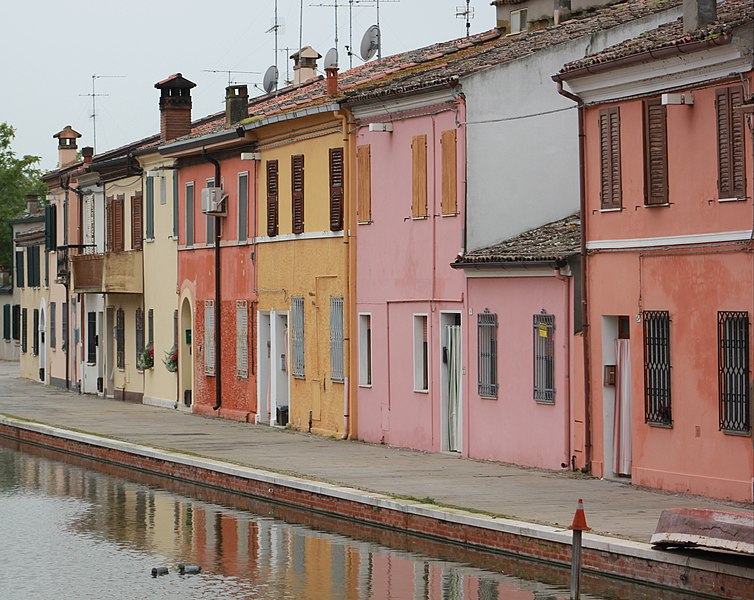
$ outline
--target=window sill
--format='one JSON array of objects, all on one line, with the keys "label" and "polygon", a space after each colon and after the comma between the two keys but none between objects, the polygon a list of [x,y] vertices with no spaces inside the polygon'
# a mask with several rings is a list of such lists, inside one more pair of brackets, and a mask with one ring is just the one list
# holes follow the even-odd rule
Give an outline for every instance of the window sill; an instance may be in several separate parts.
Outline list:
[{"label": "window sill", "polygon": [[150,244],[155,242],[155,238],[146,238],[144,241],[144,243]]},{"label": "window sill", "polygon": [[640,205],[644,208],[662,208],[669,207],[673,204],[669,202],[668,202],[663,203],[651,204],[646,204]]},{"label": "window sill", "polygon": [[480,399],[485,400],[490,400],[497,401],[499,397],[495,396],[491,396],[479,395]]},{"label": "window sill", "polygon": [[622,212],[623,208],[621,207],[619,208],[604,208],[599,209],[600,214],[601,213],[609,213]]},{"label": "window sill", "polygon": [[344,384],[344,379],[332,379],[332,378],[330,379],[331,383]]},{"label": "window sill", "polygon": [[550,400],[534,399],[534,402],[539,405],[550,406],[555,406],[555,400]]},{"label": "window sill", "polygon": [[359,389],[360,388],[370,389],[373,387],[372,384],[361,384],[362,383],[358,384]]},{"label": "window sill", "polygon": [[371,220],[367,221],[359,221],[358,220],[357,225],[369,225],[373,223],[373,221]]},{"label": "window sill", "polygon": [[742,431],[726,429],[720,429],[726,435],[736,437],[752,437],[752,431]]},{"label": "window sill", "polygon": [[719,203],[728,203],[745,202],[749,199],[745,196],[743,197],[719,198],[717,201]]},{"label": "window sill", "polygon": [[651,427],[662,429],[673,429],[673,423],[669,423],[651,422],[648,421],[645,423]]},{"label": "window sill", "polygon": [[413,389],[414,393],[425,394],[429,394],[429,389]]},{"label": "window sill", "polygon": [[441,218],[452,217],[456,217],[460,213],[456,212],[454,213],[441,214]]},{"label": "window sill", "polygon": [[415,221],[425,221],[429,220],[429,215],[419,216],[413,216],[413,215],[409,217],[410,220]]}]

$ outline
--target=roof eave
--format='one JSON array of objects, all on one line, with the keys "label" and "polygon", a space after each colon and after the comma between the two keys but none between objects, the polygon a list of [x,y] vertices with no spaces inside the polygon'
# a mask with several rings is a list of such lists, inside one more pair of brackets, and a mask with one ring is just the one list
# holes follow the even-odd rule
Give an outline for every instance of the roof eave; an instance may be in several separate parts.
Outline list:
[{"label": "roof eave", "polygon": [[556,258],[541,260],[521,260],[501,261],[457,262],[451,263],[451,268],[465,270],[469,269],[488,270],[524,270],[538,268],[559,268],[565,265],[570,257],[579,253],[575,252],[566,256]]}]

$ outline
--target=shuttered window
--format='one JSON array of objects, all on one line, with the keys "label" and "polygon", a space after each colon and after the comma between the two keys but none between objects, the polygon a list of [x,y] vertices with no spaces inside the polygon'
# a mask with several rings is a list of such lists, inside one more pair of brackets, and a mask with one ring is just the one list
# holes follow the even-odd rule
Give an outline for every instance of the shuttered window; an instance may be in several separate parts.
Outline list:
[{"label": "shuttered window", "polygon": [[56,302],[51,302],[49,306],[50,321],[49,336],[49,342],[50,348],[55,348],[57,343],[56,327],[57,325],[56,321],[57,319],[56,315],[57,309]]},{"label": "shuttered window", "polygon": [[371,150],[370,145],[362,145],[357,148],[357,196],[358,200],[357,215],[358,222],[364,224],[372,222],[371,199]]},{"label": "shuttered window", "polygon": [[458,180],[457,173],[457,131],[454,129],[443,131],[441,135],[442,157],[442,214],[446,216],[457,214],[457,184]]},{"label": "shuttered window", "polygon": [[721,89],[716,91],[718,161],[718,181],[719,195],[720,199],[741,198],[745,196],[745,134],[744,115],[734,113],[735,108],[742,105],[743,97],[743,88],[738,86]]},{"label": "shuttered window", "polygon": [[236,376],[240,379],[247,379],[249,370],[249,331],[248,302],[245,300],[236,300]]},{"label": "shuttered window", "polygon": [[[155,224],[154,220],[155,216],[154,209],[155,211],[154,198],[154,177],[146,177],[146,196],[145,205],[146,239],[153,240],[154,238],[154,228]],[[162,185],[164,191],[164,181]]]},{"label": "shuttered window", "polygon": [[24,253],[22,248],[17,248],[15,255],[16,262],[15,269],[15,288],[23,288],[25,285],[24,262]]},{"label": "shuttered window", "polygon": [[120,252],[124,250],[124,207],[125,195],[121,194],[113,198],[111,205],[111,215],[112,221],[111,225],[112,239],[112,245],[111,250],[114,252]]},{"label": "shuttered window", "polygon": [[291,178],[292,200],[292,232],[295,234],[300,234],[304,232],[304,155],[295,155],[291,157]]},{"label": "shuttered window", "polygon": [[205,375],[210,376],[215,376],[215,322],[214,301],[204,301],[204,319],[205,323],[204,342],[204,365]]},{"label": "shuttered window", "polygon": [[3,304],[3,325],[2,329],[3,335],[3,339],[10,342],[11,336],[11,304]]},{"label": "shuttered window", "polygon": [[27,259],[27,287],[40,287],[41,280],[40,271],[40,246],[31,246],[26,249]]},{"label": "shuttered window", "polygon": [[140,192],[138,192],[133,196],[131,198],[131,237],[132,235],[131,246],[133,250],[141,250],[143,245],[144,232],[143,229],[143,198]]},{"label": "shuttered window", "polygon": [[343,297],[330,297],[330,378],[334,381],[343,382],[345,378],[344,349],[344,308]]},{"label": "shuttered window", "polygon": [[21,311],[21,352],[26,353],[28,349],[28,342],[27,335],[28,331],[27,316],[27,309],[23,308]]},{"label": "shuttered window", "polygon": [[173,204],[172,227],[172,235],[175,240],[178,240],[179,230],[179,175],[177,170],[173,172],[173,191],[172,189],[173,197]]},{"label": "shuttered window", "polygon": [[53,204],[45,206],[45,245],[47,251],[53,251],[57,249],[57,205]]},{"label": "shuttered window", "polygon": [[62,337],[61,342],[61,350],[65,352],[67,350],[69,334],[68,319],[68,303],[62,303],[61,320]]},{"label": "shuttered window", "polygon": [[620,145],[620,116],[618,107],[601,110],[599,114],[600,144],[601,204],[601,209],[620,209],[622,205],[621,174]]},{"label": "shuttered window", "polygon": [[123,309],[119,308],[116,312],[116,367],[121,370],[125,370],[125,314]]},{"label": "shuttered window", "polygon": [[95,365],[97,358],[97,345],[98,341],[97,330],[97,316],[96,312],[87,312],[87,363],[90,365]]},{"label": "shuttered window", "polygon": [[428,319],[427,315],[414,315],[413,322],[414,360],[414,391],[428,391],[429,376],[428,369],[429,365],[428,360]]},{"label": "shuttered window", "polygon": [[272,237],[277,236],[279,231],[279,201],[278,160],[267,160],[266,165],[267,195],[267,236]]},{"label": "shuttered window", "polygon": [[296,297],[292,298],[291,311],[292,321],[291,338],[292,351],[293,355],[292,376],[301,378],[305,377],[305,346],[304,313],[304,297]]},{"label": "shuttered window", "polygon": [[36,356],[39,354],[40,333],[39,330],[39,317],[40,317],[38,309],[33,309],[32,328],[32,354]]},{"label": "shuttered window", "polygon": [[21,306],[17,304],[12,306],[12,339],[16,341],[20,341],[21,333],[20,329],[21,313]]},{"label": "shuttered window", "polygon": [[329,172],[330,194],[330,229],[333,231],[339,231],[343,230],[344,210],[344,151],[341,146],[340,148],[331,148],[329,151]]},{"label": "shuttered window", "polygon": [[427,135],[413,136],[412,147],[412,218],[426,218],[428,215],[427,200]]},{"label": "shuttered window", "polygon": [[240,173],[238,176],[238,242],[246,242],[248,239],[248,200],[249,196],[248,183],[249,178],[247,173]]},{"label": "shuttered window", "polygon": [[186,184],[185,190],[186,200],[186,235],[185,246],[194,246],[194,221],[195,217],[194,212],[194,183],[192,182]]},{"label": "shuttered window", "polygon": [[644,101],[643,105],[644,113],[644,146],[645,168],[644,178],[645,184],[645,205],[660,205],[669,203],[668,178],[667,132],[666,107],[662,103],[660,97]]},{"label": "shuttered window", "polygon": [[497,314],[491,313],[488,308],[482,313],[478,314],[477,324],[478,344],[478,394],[483,397],[492,398],[498,398],[497,350],[497,335],[498,327]]}]

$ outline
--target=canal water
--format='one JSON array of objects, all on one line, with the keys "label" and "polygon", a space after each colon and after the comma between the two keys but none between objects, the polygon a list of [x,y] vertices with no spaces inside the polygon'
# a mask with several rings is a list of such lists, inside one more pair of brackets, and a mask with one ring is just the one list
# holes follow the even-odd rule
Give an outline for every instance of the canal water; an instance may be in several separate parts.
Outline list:
[{"label": "canal water", "polygon": [[[112,466],[60,455],[0,438],[0,596],[1,600],[138,599],[178,599],[447,600],[567,600],[567,570],[441,544],[245,498],[194,485],[157,478]],[[584,583],[600,593],[588,598],[659,598],[658,592],[595,579]],[[202,566],[199,575],[179,575],[177,564]],[[152,578],[152,568],[168,567],[168,575]]]}]

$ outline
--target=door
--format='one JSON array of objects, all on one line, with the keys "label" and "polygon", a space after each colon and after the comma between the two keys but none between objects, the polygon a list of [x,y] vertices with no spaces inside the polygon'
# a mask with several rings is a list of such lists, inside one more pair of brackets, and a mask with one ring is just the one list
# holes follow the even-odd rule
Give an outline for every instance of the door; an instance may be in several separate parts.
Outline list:
[{"label": "door", "polygon": [[114,397],[114,386],[115,356],[114,345],[116,332],[115,329],[115,311],[114,307],[107,307],[105,312],[106,316],[106,371],[107,373],[105,391],[105,395],[109,397]]},{"label": "door", "polygon": [[440,355],[441,365],[441,413],[443,430],[441,438],[443,450],[451,452],[460,452],[462,448],[462,428],[461,379],[462,374],[461,331],[461,313],[441,313],[441,351]]},{"label": "door", "polygon": [[185,407],[190,408],[193,403],[193,362],[192,355],[193,313],[191,304],[188,298],[184,298],[181,305],[179,335],[179,378],[180,396],[179,401]]},{"label": "door", "polygon": [[256,419],[258,423],[273,425],[286,426],[289,421],[289,376],[288,333],[288,313],[271,311],[258,313],[258,341],[257,352],[259,371],[257,387],[258,395],[258,413]]}]

